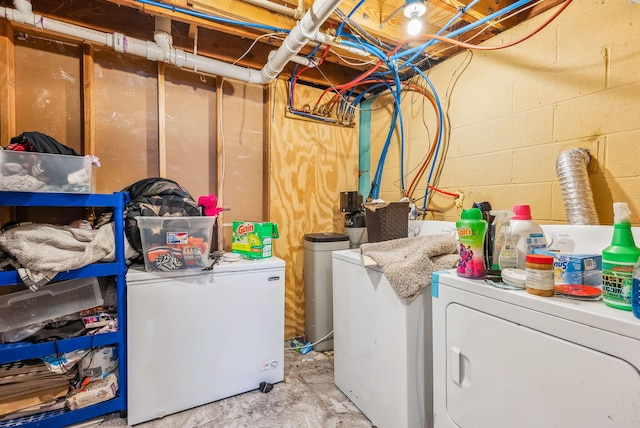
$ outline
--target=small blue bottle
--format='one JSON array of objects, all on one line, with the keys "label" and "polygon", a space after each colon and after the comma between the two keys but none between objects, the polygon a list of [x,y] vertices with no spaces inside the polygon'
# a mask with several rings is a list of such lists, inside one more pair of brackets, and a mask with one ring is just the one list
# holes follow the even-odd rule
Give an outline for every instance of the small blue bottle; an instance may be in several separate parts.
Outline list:
[{"label": "small blue bottle", "polygon": [[640,258],[639,258],[633,269],[632,289],[631,298],[632,309],[633,313],[636,318],[640,318]]}]

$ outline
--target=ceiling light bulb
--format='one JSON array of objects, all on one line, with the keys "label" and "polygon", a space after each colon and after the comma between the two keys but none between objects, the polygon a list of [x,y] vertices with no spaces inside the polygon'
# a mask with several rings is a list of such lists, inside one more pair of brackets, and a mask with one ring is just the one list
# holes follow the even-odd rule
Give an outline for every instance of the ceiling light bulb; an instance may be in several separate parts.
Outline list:
[{"label": "ceiling light bulb", "polygon": [[425,13],[427,8],[423,0],[407,0],[404,10],[404,14],[406,18],[420,17]]},{"label": "ceiling light bulb", "polygon": [[414,36],[419,34],[422,29],[422,24],[421,20],[417,17],[413,16],[407,25],[407,32],[410,36]]}]

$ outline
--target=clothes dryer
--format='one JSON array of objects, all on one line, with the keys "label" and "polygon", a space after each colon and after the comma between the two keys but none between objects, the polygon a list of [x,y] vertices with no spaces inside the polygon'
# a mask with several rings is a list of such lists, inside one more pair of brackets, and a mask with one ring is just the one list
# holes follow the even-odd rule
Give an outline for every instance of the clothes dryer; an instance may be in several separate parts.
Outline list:
[{"label": "clothes dryer", "polygon": [[510,291],[496,288],[480,280],[471,280],[459,277],[452,271],[433,273],[432,292],[433,318],[433,349],[434,427],[439,428],[538,428],[542,427],[627,428],[640,426],[640,321],[629,312],[610,308],[600,301],[580,301],[557,297],[539,297],[520,290]]}]

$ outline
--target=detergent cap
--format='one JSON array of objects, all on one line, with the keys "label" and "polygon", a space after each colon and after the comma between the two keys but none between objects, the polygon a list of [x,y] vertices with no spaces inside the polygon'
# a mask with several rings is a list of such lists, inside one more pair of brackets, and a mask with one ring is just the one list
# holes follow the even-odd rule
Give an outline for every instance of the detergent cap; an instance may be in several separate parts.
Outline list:
[{"label": "detergent cap", "polygon": [[480,209],[478,208],[472,208],[468,209],[463,209],[461,213],[461,217],[460,218],[464,220],[482,220],[482,213]]},{"label": "detergent cap", "polygon": [[614,225],[622,222],[630,223],[630,211],[626,202],[613,202],[614,220]]},{"label": "detergent cap", "polygon": [[513,210],[514,215],[510,219],[517,220],[530,220],[532,219],[531,214],[531,210],[529,205],[514,205]]}]

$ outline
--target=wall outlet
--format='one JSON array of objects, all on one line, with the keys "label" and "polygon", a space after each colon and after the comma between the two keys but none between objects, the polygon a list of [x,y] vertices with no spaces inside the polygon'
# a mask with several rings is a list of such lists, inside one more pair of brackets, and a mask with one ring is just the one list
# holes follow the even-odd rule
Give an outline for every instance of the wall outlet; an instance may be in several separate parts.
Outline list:
[{"label": "wall outlet", "polygon": [[260,367],[260,371],[264,371],[276,369],[278,366],[278,361],[276,360],[272,360],[268,361],[261,363]]}]

